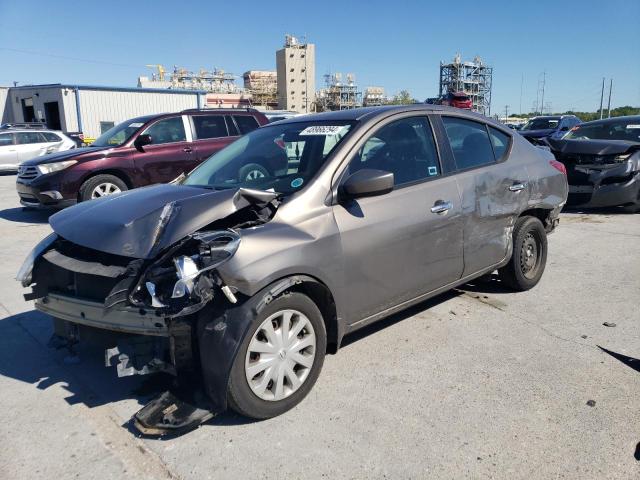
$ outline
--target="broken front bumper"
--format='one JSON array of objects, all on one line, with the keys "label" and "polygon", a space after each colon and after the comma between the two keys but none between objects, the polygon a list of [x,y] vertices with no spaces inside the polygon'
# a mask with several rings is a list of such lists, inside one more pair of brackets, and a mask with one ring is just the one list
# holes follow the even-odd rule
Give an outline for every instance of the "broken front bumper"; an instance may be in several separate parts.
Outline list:
[{"label": "broken front bumper", "polygon": [[638,201],[640,192],[640,171],[634,170],[634,162],[627,162],[620,164],[584,165],[576,164],[567,169],[569,188],[568,205],[586,207],[609,207],[630,204]]},{"label": "broken front bumper", "polygon": [[114,307],[106,310],[103,303],[58,294],[50,293],[44,297],[36,300],[35,308],[54,317],[74,323],[101,329],[133,334],[161,336],[169,336],[167,318],[155,315],[154,312],[132,307]]}]

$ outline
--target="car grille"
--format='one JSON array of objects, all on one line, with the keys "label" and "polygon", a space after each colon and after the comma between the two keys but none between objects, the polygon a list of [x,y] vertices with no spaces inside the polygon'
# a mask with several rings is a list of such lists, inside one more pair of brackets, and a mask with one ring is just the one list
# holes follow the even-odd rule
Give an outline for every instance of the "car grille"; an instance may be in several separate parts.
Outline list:
[{"label": "car grille", "polygon": [[35,166],[18,166],[18,178],[26,180],[30,180],[34,179],[40,175],[40,174]]}]

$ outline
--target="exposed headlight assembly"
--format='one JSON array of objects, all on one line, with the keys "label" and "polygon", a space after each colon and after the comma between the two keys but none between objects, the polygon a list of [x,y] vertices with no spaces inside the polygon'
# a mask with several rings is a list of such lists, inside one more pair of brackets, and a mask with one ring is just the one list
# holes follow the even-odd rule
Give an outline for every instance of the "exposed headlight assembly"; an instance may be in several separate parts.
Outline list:
[{"label": "exposed headlight assembly", "polygon": [[35,261],[44,251],[48,249],[51,245],[58,237],[56,233],[52,233],[46,237],[35,246],[25,259],[16,276],[16,280],[20,282],[24,287],[28,287],[31,283],[32,279],[32,274]]},{"label": "exposed headlight assembly", "polygon": [[[235,232],[231,230],[223,230],[225,231],[201,232],[193,235],[193,239],[200,242],[199,250],[199,254],[191,257],[184,255],[174,259],[174,263],[178,279],[174,285],[172,294],[172,298],[179,298],[191,293],[194,288],[194,284],[197,277],[203,273],[219,266],[225,262],[234,255],[238,248],[240,243],[240,236]],[[201,267],[198,266],[197,261],[201,263]]]},{"label": "exposed headlight assembly", "polygon": [[77,160],[70,160],[66,161],[56,162],[50,163],[46,163],[35,166],[40,173],[41,174],[47,174],[56,172],[67,168],[77,163]]},{"label": "exposed headlight assembly", "polygon": [[623,162],[629,159],[629,158],[632,154],[630,153],[625,154],[617,155],[614,159],[614,161],[619,162]]}]

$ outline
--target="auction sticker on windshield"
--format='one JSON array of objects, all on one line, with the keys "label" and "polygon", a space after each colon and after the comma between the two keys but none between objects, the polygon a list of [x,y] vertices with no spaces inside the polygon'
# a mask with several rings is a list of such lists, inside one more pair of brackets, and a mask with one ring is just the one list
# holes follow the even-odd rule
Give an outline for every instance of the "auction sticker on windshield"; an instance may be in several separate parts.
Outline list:
[{"label": "auction sticker on windshield", "polygon": [[299,135],[302,136],[318,135],[323,136],[334,135],[338,135],[346,127],[343,125],[338,126],[322,125],[316,125],[314,126],[310,126],[301,131]]}]

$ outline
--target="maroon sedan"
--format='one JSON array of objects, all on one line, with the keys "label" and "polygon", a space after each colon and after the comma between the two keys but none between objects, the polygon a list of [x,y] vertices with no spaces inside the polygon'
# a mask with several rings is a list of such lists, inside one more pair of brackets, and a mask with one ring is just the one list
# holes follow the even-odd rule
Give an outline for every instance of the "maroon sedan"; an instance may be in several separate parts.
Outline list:
[{"label": "maroon sedan", "polygon": [[[32,207],[44,206],[61,207],[146,185],[170,182],[182,174],[190,171],[201,162],[241,136],[269,122],[262,113],[253,109],[211,110],[187,110],[182,112],[138,117],[119,124],[103,134],[90,147],[46,155],[22,163],[19,167],[16,187],[22,205]],[[250,172],[250,165],[246,175],[255,175],[261,172]]]}]

